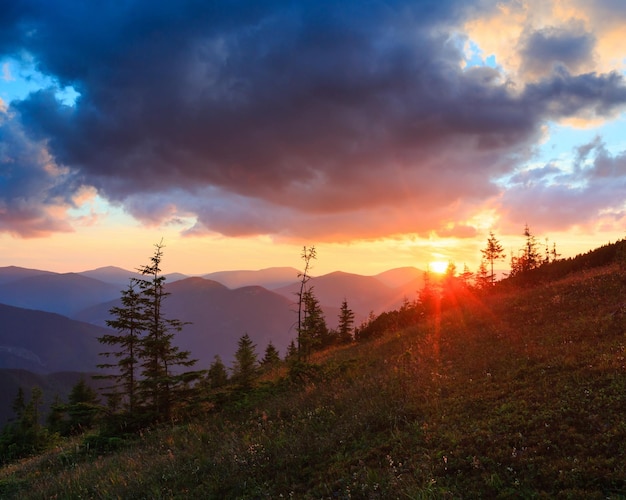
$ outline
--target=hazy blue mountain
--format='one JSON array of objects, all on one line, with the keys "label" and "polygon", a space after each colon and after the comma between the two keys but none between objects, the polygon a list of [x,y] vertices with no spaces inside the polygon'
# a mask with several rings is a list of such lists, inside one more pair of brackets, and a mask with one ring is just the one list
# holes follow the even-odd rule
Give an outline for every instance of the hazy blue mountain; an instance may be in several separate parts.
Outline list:
[{"label": "hazy blue mountain", "polygon": [[[135,278],[139,279],[144,278],[140,273],[113,266],[107,266],[77,273],[83,276],[99,280],[105,283],[116,285],[120,291],[128,286],[130,279]],[[172,273],[165,275],[168,283],[171,282],[189,277],[181,273]]]},{"label": "hazy blue mountain", "polygon": [[273,290],[293,283],[298,281],[298,270],[291,267],[271,267],[269,268],[254,271],[250,270],[243,270],[223,271],[211,273],[202,276],[205,278],[216,281],[230,288],[239,288],[245,286],[261,286],[269,290]]},{"label": "hazy blue mountain", "polygon": [[97,362],[101,362],[98,353],[102,351],[102,347],[96,339],[108,330],[98,326],[70,319],[57,314],[21,308],[0,304],[0,368],[23,369],[38,373],[47,373],[59,371],[95,371]]},{"label": "hazy blue mountain", "polygon": [[25,308],[57,313],[69,316],[91,305],[110,300],[119,295],[120,291],[118,286],[74,273],[57,274],[52,272],[28,277],[0,285],[0,303]]},{"label": "hazy blue mountain", "polygon": [[[191,351],[192,358],[199,360],[198,367],[207,368],[217,353],[226,362],[230,362],[237,348],[237,340],[246,332],[257,345],[257,351],[261,356],[269,340],[284,354],[287,346],[295,334],[295,324],[297,317],[291,301],[278,294],[258,286],[243,287],[232,290],[218,282],[198,277],[193,277],[165,285],[169,294],[164,303],[164,311],[167,317],[174,318],[190,322],[176,338],[175,344],[183,349]],[[109,318],[109,310],[119,303],[119,299],[88,308],[76,315],[77,319],[101,325]]]},{"label": "hazy blue mountain", "polygon": [[0,285],[21,280],[21,279],[35,276],[57,274],[52,272],[13,266],[8,266],[6,267],[0,267]]},{"label": "hazy blue mountain", "polygon": [[[343,300],[346,299],[350,308],[355,312],[357,324],[368,316],[370,311],[379,312],[395,307],[401,300],[396,289],[389,287],[375,277],[365,276],[338,271],[312,278],[308,281],[308,286],[313,288],[314,293],[322,306],[329,326],[334,327],[337,322],[336,316]],[[274,290],[293,302],[297,302],[297,297],[300,287],[299,282]]]}]

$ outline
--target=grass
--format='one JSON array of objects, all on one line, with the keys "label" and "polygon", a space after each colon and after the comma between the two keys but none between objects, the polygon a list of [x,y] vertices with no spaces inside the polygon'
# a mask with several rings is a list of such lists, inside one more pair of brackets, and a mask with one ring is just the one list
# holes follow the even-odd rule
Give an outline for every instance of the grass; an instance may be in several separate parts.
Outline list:
[{"label": "grass", "polygon": [[485,297],[462,296],[457,306],[404,331],[361,344],[319,353],[304,383],[295,386],[282,377],[264,381],[254,392],[192,422],[153,430],[113,452],[98,454],[77,441],[65,442],[59,449],[3,468],[0,472],[0,498],[361,498],[365,499],[494,498],[626,498],[626,296],[626,278],[616,267],[606,267],[521,291],[507,290]]}]

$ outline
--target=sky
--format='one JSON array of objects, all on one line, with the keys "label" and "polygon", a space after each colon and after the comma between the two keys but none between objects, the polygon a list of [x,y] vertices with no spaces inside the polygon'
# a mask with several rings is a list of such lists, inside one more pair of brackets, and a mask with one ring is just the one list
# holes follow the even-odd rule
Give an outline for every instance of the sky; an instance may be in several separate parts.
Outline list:
[{"label": "sky", "polygon": [[0,11],[0,264],[63,272],[80,271],[110,265],[133,269],[148,263],[155,243],[164,241],[164,271],[190,274],[281,266],[302,267],[301,248],[316,245],[315,273],[339,270],[369,275],[404,265],[425,268],[439,260],[476,270],[491,230],[504,247],[508,259],[522,247],[524,226],[567,258],[626,236],[626,50],[622,41],[626,23],[626,2],[619,0],[403,0],[282,1],[128,0],[88,3],[77,0],[14,0]]}]

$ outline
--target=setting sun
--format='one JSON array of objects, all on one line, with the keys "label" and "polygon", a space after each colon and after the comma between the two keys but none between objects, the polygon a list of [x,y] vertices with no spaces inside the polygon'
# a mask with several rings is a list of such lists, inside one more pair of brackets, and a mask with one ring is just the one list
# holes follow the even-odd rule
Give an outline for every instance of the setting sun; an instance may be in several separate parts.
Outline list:
[{"label": "setting sun", "polygon": [[449,263],[446,261],[434,261],[429,264],[429,268],[432,272],[436,273],[441,274],[445,273],[448,267]]}]

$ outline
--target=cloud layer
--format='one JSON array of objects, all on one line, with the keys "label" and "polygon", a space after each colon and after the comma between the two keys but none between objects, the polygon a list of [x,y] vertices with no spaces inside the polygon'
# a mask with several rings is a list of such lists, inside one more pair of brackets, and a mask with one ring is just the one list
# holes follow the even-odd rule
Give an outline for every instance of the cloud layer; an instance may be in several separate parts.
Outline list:
[{"label": "cloud layer", "polygon": [[[26,58],[57,85],[8,104],[0,122],[0,230],[26,236],[68,229],[63,213],[83,186],[94,186],[101,196],[120,204],[141,221],[157,223],[181,216],[197,218],[189,234],[216,232],[230,236],[260,234],[289,239],[306,237],[334,241],[409,233],[472,236],[468,220],[487,203],[500,202],[502,214],[543,217],[547,191],[561,203],[559,226],[576,225],[581,203],[593,214],[619,211],[621,200],[612,186],[624,186],[623,154],[612,157],[599,146],[594,146],[595,159],[572,178],[554,182],[554,174],[528,182],[516,174],[532,157],[548,123],[568,119],[603,119],[616,115],[626,103],[626,83],[621,72],[594,71],[602,33],[592,28],[587,18],[603,18],[607,0],[585,18],[575,17],[579,3],[571,1],[573,16],[548,25],[532,26],[523,16],[514,50],[517,68],[466,65],[467,25],[497,14],[501,1],[357,1],[333,2],[239,1],[224,3],[181,1],[102,3],[88,7],[75,0],[58,3],[24,0],[0,13],[0,57]],[[613,163],[612,182],[601,185],[611,192],[594,202],[602,165]],[[80,95],[74,106],[61,102],[57,91],[71,85]],[[512,179],[508,187],[497,181],[506,176]]]}]

